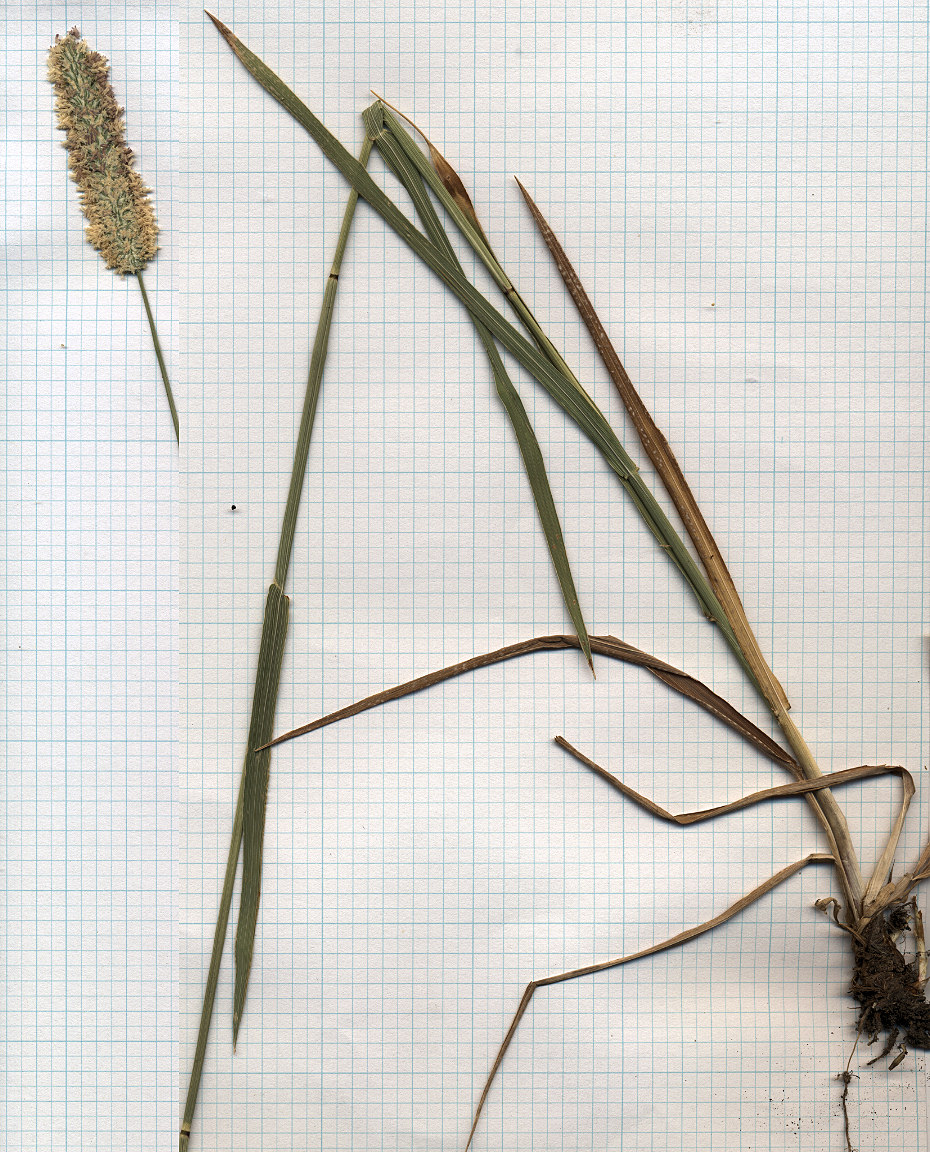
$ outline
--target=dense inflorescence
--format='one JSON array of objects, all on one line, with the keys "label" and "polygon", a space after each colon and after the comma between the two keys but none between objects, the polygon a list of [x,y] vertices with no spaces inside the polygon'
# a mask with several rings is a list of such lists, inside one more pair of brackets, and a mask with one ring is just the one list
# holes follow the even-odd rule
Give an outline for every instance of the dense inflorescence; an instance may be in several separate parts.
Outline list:
[{"label": "dense inflorescence", "polygon": [[63,38],[57,37],[49,53],[49,78],[57,92],[56,109],[60,128],[68,134],[64,144],[70,155],[69,166],[81,192],[81,208],[89,223],[86,237],[100,253],[108,267],[120,274],[140,272],[156,254],[158,230],[147,187],[132,165],[133,153],[124,140],[123,112],[108,81],[108,59],[91,49],[75,27]]}]

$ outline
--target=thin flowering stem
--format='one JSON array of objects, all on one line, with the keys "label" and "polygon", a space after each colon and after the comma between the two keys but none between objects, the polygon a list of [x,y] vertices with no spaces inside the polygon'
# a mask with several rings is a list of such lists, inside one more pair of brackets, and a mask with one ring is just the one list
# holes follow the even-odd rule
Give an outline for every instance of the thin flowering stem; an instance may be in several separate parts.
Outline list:
[{"label": "thin flowering stem", "polygon": [[140,288],[153,342],[154,348],[165,390],[173,423],[176,439],[179,443],[179,420],[175,402],[160,342],[156,328],[153,314],[142,276],[140,271],[135,273]]}]

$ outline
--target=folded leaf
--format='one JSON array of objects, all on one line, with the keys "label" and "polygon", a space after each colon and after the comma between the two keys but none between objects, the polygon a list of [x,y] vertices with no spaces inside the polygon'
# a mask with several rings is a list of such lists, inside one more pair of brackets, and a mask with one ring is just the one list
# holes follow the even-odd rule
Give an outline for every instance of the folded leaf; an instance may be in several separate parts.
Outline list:
[{"label": "folded leaf", "polygon": [[[579,638],[581,648],[593,673],[594,669],[589,640],[565,547],[561,526],[549,483],[541,450],[523,403],[506,370],[492,335],[480,321],[471,317],[489,360],[498,394],[512,425],[549,550],[568,612]],[[368,135],[378,146],[387,164],[408,191],[429,237],[447,256],[461,273],[461,266],[416,169],[410,165],[391,134],[385,131],[380,104],[365,110],[363,117]]]}]

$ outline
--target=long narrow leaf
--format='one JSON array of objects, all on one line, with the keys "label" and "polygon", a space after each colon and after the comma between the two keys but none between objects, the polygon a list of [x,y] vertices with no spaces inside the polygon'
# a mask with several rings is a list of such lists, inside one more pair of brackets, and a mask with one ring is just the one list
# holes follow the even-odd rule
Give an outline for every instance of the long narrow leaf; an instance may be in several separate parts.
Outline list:
[{"label": "long narrow leaf", "polygon": [[243,878],[235,945],[235,973],[233,1019],[233,1042],[235,1047],[244,1006],[248,980],[251,968],[261,889],[262,853],[270,762],[270,753],[250,751],[265,742],[272,731],[287,630],[289,601],[278,583],[272,583],[267,596],[248,743],[245,766],[245,790],[243,806]]},{"label": "long narrow leaf", "polygon": [[[589,640],[567,554],[562,531],[547,475],[543,455],[523,403],[506,370],[491,334],[481,322],[472,317],[476,330],[489,359],[498,395],[513,427],[540,521],[568,612],[577,633],[582,651],[593,673],[594,669]],[[385,161],[409,193],[429,237],[448,257],[461,272],[461,266],[418,174],[395,145],[391,136],[382,132],[383,122],[380,105],[374,105],[362,114],[369,138],[376,141]]]},{"label": "long narrow leaf", "polygon": [[[760,790],[724,804],[688,813],[675,815],[636,791],[577,749],[561,736],[556,736],[555,742],[588,767],[623,795],[633,800],[655,817],[684,827],[748,808],[773,799],[794,798],[865,779],[888,775],[898,776],[902,783],[902,799],[896,824],[902,824],[915,790],[913,777],[905,768],[895,765],[863,765],[831,773],[814,781],[801,780]],[[884,875],[889,871],[886,865]]]},{"label": "long narrow leaf", "polygon": [[[487,1077],[476,1107],[465,1150],[470,1148],[491,1087],[520,1022],[525,1014],[536,991],[540,988],[599,973],[681,945],[723,924],[810,863],[819,862],[837,863],[833,855],[814,853],[782,869],[721,913],[696,927],[690,928],[664,941],[620,958],[591,964],[530,982],[526,987]],[[868,778],[889,774],[897,775],[902,781],[904,793],[898,824],[902,822],[914,789],[913,779],[905,769],[897,766],[862,766],[834,773],[816,780],[807,780],[763,790],[716,808],[675,816],[627,786],[558,736],[555,741],[625,795],[658,817],[685,826],[773,799],[821,793],[830,787]]]},{"label": "long narrow leaf", "polygon": [[[612,636],[592,635],[589,640],[594,653],[644,668],[669,687],[719,720],[773,761],[798,775],[798,766],[790,754],[725,700],[697,679],[667,663]],[[411,694],[424,690],[444,681],[503,661],[543,651],[554,651],[580,647],[577,637],[566,635],[550,635],[516,643],[451,665],[372,695],[278,736],[263,747],[269,748]]]},{"label": "long narrow leaf", "polygon": [[619,958],[589,965],[530,982],[524,992],[487,1077],[475,1110],[472,1126],[464,1148],[465,1152],[471,1147],[480,1118],[492,1085],[519,1025],[529,1006],[535,992],[541,987],[545,987],[601,972],[677,947],[725,923],[780,884],[810,864],[823,862],[836,863],[830,854],[812,853],[780,870],[763,883],[750,891],[718,915],[696,926],[687,929],[659,943]]},{"label": "long narrow leaf", "polygon": [[[241,1022],[252,959],[260,898],[261,864],[270,753],[257,747],[271,737],[287,628],[288,598],[282,593],[286,580],[304,480],[313,424],[320,390],[339,276],[358,199],[354,189],[349,195],[332,265],[327,280],[312,355],[275,569],[275,577],[267,596],[246,755],[242,770],[196,1045],[179,1138],[179,1152],[188,1148],[204,1064],[240,852],[245,839],[242,898],[236,936],[236,969],[234,995],[234,1044]],[[366,165],[372,146],[367,137],[361,149],[359,162]]]},{"label": "long narrow leaf", "polygon": [[684,524],[707,573],[713,588],[770,704],[789,707],[788,697],[764,658],[727,565],[667,439],[658,427],[629,377],[575,270],[550,226],[521,182],[516,180],[537,227],[625,405],[645,450],[657,471]]},{"label": "long narrow leaf", "polygon": [[707,617],[715,621],[751,681],[762,691],[741,650],[736,637],[708,581],[642,479],[637,468],[620,443],[603,414],[574,379],[561,372],[546,355],[524,338],[460,273],[442,250],[425,237],[373,181],[367,172],[286,85],[219,20],[210,15],[218,30],[253,77],[304,127],[322,150],[364,199],[440,277],[470,311],[545,388],[596,445],[629,494],[648,527],[687,580]]}]

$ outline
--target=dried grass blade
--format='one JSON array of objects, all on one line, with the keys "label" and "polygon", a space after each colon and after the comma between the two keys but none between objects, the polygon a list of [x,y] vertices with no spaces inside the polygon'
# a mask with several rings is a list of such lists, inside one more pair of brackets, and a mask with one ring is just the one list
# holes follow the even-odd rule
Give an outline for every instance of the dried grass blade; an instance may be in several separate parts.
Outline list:
[{"label": "dried grass blade", "polygon": [[518,178],[517,184],[571,296],[625,405],[646,452],[656,469],[685,526],[743,651],[769,703],[790,707],[785,691],[771,670],[761,651],[726,563],[667,439],[656,424],[629,377],[575,270],[550,226]]},{"label": "dried grass blade", "polygon": [[[590,643],[565,546],[563,534],[539,444],[522,401],[506,370],[491,333],[479,320],[471,317],[489,360],[498,395],[511,422],[564,601],[580,642],[581,649],[593,674],[594,669]],[[382,132],[381,105],[374,105],[362,114],[369,138],[377,142],[385,162],[408,192],[429,238],[445,253],[463,275],[461,265],[418,174],[388,134]]]},{"label": "dried grass blade", "polygon": [[581,752],[562,736],[556,736],[553,741],[598,775],[623,795],[632,800],[658,818],[684,827],[760,804],[769,800],[805,796],[815,792],[869,778],[888,775],[896,775],[903,783],[903,796],[898,820],[902,821],[914,792],[913,776],[901,766],[883,765],[873,766],[863,765],[827,774],[813,781],[801,780],[760,790],[731,802],[708,809],[676,815],[671,813],[634,790],[614,775]]},{"label": "dried grass blade", "polygon": [[913,779],[909,774],[905,774],[902,778],[904,794],[897,818],[877,863],[863,895],[864,910],[877,898],[879,892],[890,877],[898,844],[902,831],[910,802],[916,791]]},{"label": "dried grass blade", "polygon": [[660,943],[617,959],[591,965],[530,982],[526,988],[487,1078],[477,1105],[471,1129],[465,1147],[466,1152],[471,1145],[491,1087],[521,1020],[527,1010],[535,992],[540,988],[608,970],[681,945],[723,924],[811,863],[836,862],[830,854],[813,853],[779,871],[762,884],[750,891],[719,915],[697,926],[687,929]]},{"label": "dried grass blade", "polygon": [[795,759],[774,740],[725,700],[696,678],[648,655],[614,637],[598,638],[613,645],[613,650],[607,651],[606,647],[594,650],[647,667],[661,681],[716,717],[775,762],[781,764],[794,774],[798,775],[798,765]]},{"label": "dried grass blade", "polygon": [[905,874],[906,887],[903,888],[903,894],[907,894],[917,885],[930,878],[930,840],[921,853],[912,872]]},{"label": "dried grass blade", "polygon": [[[766,734],[721,697],[692,676],[614,637],[592,635],[589,640],[594,653],[644,668],[668,686],[703,709],[726,725],[774,762],[796,773],[797,765],[791,756]],[[264,746],[269,748],[453,678],[510,659],[543,651],[557,651],[581,646],[576,637],[568,635],[550,635],[516,643],[451,665],[372,695],[276,737]]]}]

